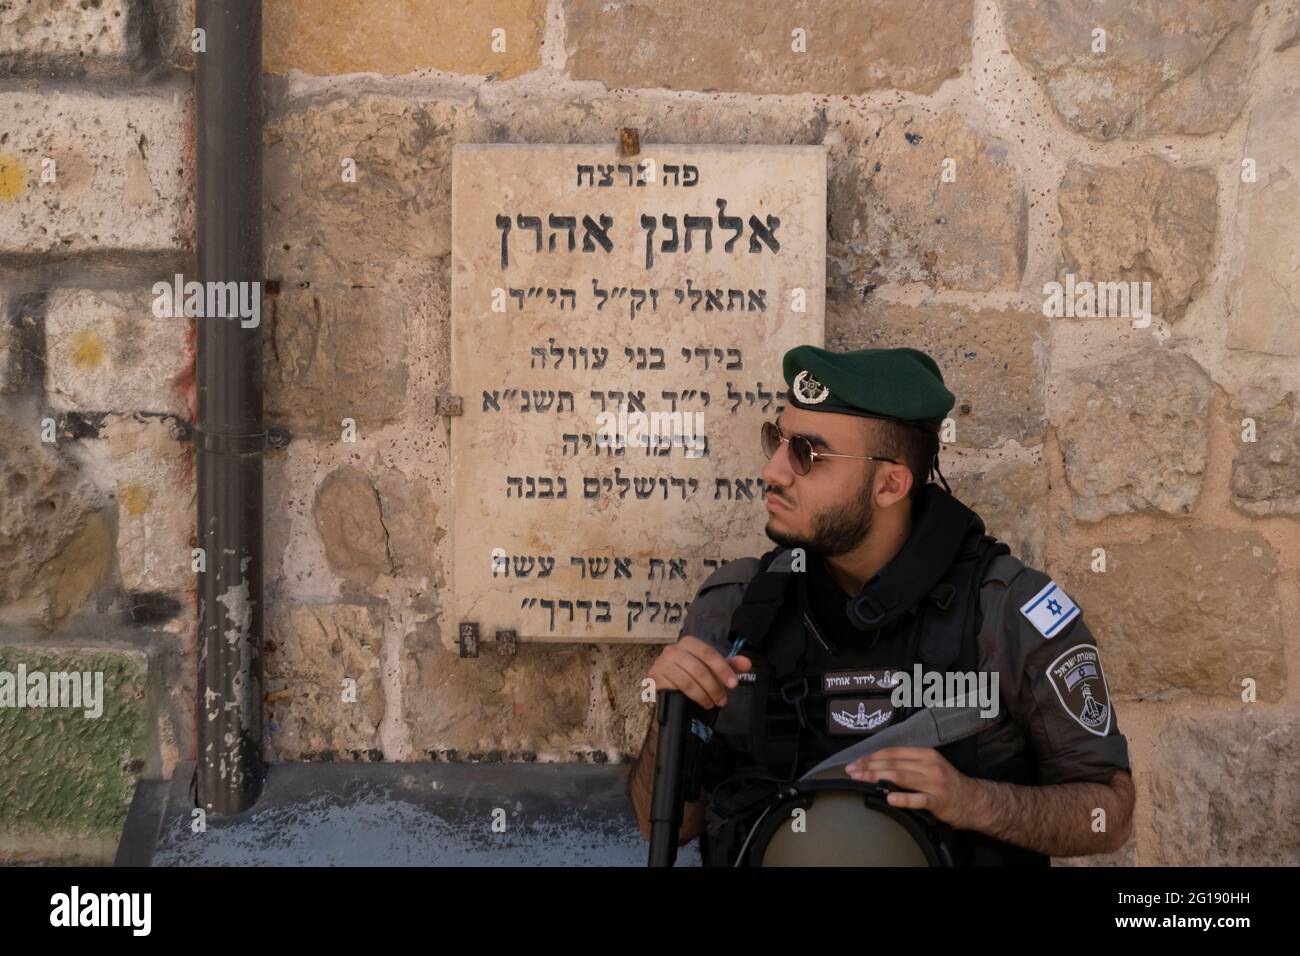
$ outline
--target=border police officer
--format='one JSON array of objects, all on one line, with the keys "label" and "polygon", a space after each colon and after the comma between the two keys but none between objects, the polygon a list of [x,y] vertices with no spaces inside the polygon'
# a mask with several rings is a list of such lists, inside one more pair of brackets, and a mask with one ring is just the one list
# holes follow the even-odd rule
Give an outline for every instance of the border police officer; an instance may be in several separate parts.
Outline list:
[{"label": "border police officer", "polygon": [[[779,546],[761,557],[727,562],[704,582],[690,608],[677,644],[666,647],[649,672],[658,690],[679,690],[716,719],[703,777],[706,798],[687,806],[680,841],[699,835],[706,864],[733,864],[772,792],[834,753],[925,708],[952,702],[923,697],[921,685],[991,689],[986,730],[940,747],[890,746],[847,764],[846,777],[888,787],[888,804],[940,821],[958,865],[1044,865],[1052,857],[1117,851],[1130,833],[1133,795],[1126,739],[1120,732],[1096,643],[1077,605],[1045,574],[1020,562],[986,530],[979,516],[952,496],[938,468],[938,429],[955,401],[932,358],[914,349],[869,349],[840,353],[805,345],[788,351],[782,364],[790,401],[780,416],[762,427],[768,536]],[[629,795],[646,834],[658,728],[655,720],[629,775]]]}]

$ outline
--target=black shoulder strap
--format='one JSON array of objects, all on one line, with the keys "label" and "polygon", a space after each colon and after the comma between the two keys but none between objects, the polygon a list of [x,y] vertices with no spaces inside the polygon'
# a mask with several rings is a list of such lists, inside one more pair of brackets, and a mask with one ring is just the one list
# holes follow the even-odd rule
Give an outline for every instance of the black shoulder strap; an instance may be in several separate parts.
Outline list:
[{"label": "black shoulder strap", "polygon": [[746,589],[741,603],[732,617],[732,639],[743,636],[750,646],[762,648],[785,600],[792,576],[790,572],[790,552],[783,548],[775,548],[762,556],[758,573],[754,575]]},{"label": "black shoulder strap", "polygon": [[[971,530],[956,558],[940,581],[931,591],[924,605],[925,625],[917,654],[927,669],[942,671],[957,666],[967,650],[964,646],[968,638],[972,643],[979,628],[979,591],[989,566],[998,555],[1009,553],[1009,547],[990,535]],[[977,661],[968,668],[958,668],[975,670]]]},{"label": "black shoulder strap", "polygon": [[[950,582],[960,597],[952,613],[933,622],[933,630],[927,630],[926,638],[939,634],[944,646],[933,648],[937,657],[945,659],[942,663],[923,658],[927,667],[937,670],[953,670],[974,674],[979,668],[978,634],[982,626],[980,607],[980,592],[990,566],[999,556],[1011,553],[1009,547],[990,535],[984,534],[972,539],[974,554],[954,567],[955,575]],[[940,748],[946,759],[965,775],[978,775],[978,736],[971,736]]]}]

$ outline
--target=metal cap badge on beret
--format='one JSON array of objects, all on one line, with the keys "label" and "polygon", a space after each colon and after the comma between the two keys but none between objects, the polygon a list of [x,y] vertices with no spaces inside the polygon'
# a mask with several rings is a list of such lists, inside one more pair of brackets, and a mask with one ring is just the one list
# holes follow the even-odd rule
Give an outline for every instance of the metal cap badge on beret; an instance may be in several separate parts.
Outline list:
[{"label": "metal cap badge on beret", "polygon": [[783,373],[789,389],[789,403],[796,408],[887,419],[937,429],[956,401],[945,385],[937,364],[925,353],[912,348],[868,349],[845,352],[833,352],[807,344],[788,350],[783,359]]}]

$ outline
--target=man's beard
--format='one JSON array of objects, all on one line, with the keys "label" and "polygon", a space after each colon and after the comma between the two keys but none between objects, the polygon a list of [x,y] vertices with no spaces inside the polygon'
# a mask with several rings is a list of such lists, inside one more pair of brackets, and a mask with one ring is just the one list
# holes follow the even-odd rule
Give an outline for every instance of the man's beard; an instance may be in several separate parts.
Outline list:
[{"label": "man's beard", "polygon": [[873,521],[871,498],[876,463],[873,462],[860,487],[858,496],[852,502],[823,509],[814,515],[812,535],[805,537],[774,531],[769,527],[765,528],[766,535],[779,546],[789,548],[802,548],[805,552],[826,557],[833,557],[851,551],[869,535]]}]

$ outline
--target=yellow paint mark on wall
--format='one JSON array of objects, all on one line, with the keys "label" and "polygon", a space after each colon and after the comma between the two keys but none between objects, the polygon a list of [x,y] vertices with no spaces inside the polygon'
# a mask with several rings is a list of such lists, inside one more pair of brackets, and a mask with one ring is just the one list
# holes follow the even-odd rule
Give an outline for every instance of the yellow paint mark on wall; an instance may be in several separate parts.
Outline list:
[{"label": "yellow paint mark on wall", "polygon": [[0,153],[0,201],[13,200],[19,199],[26,192],[27,179],[25,167],[16,156]]},{"label": "yellow paint mark on wall", "polygon": [[135,516],[148,512],[151,507],[151,491],[146,485],[135,483],[124,485],[119,491],[119,501],[128,514]]},{"label": "yellow paint mark on wall", "polygon": [[76,366],[83,369],[95,368],[103,364],[105,356],[105,346],[103,340],[94,329],[84,329],[75,333],[71,339],[72,352],[71,359]]}]

